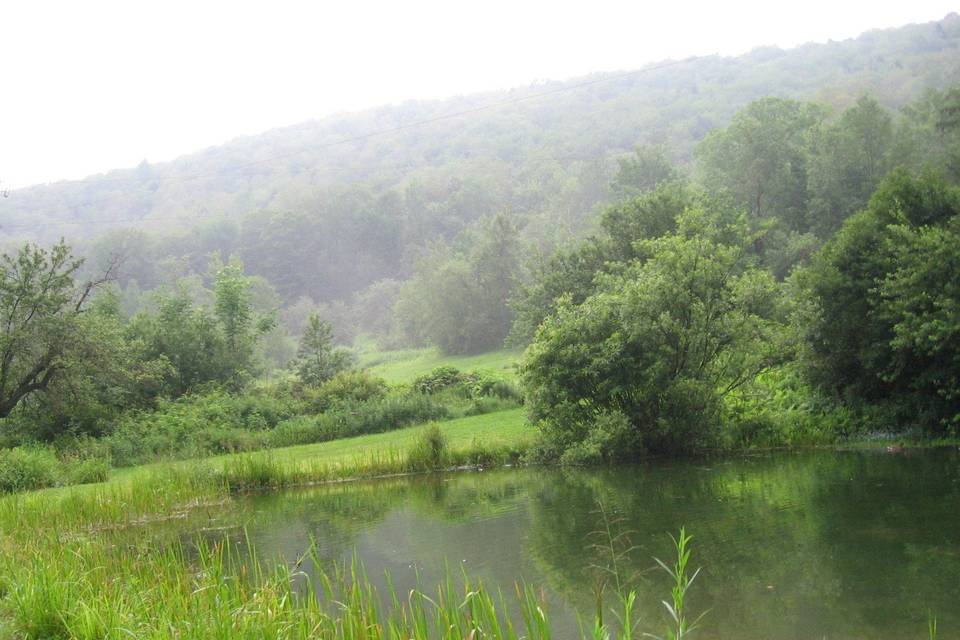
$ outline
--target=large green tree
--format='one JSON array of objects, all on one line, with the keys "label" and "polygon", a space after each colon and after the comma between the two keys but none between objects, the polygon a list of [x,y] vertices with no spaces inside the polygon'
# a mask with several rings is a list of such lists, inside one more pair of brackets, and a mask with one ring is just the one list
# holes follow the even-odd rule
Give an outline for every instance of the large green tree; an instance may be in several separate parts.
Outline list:
[{"label": "large green tree", "polygon": [[894,420],[940,429],[956,425],[960,408],[956,391],[960,359],[960,300],[957,289],[958,219],[960,212],[960,190],[931,172],[916,177],[901,169],[885,179],[865,210],[852,216],[798,279],[808,293],[800,325],[806,334],[808,373],[823,388],[860,405],[882,405],[890,409]]},{"label": "large green tree", "polygon": [[812,135],[812,146],[808,172],[808,186],[810,193],[808,227],[822,237],[827,237],[836,230],[849,215],[864,207],[881,180],[894,167],[894,119],[874,98],[864,95],[835,122],[823,126]]},{"label": "large green tree", "polygon": [[78,373],[85,359],[92,363],[100,352],[90,326],[82,320],[88,303],[99,284],[106,282],[105,277],[78,285],[75,276],[83,261],[74,258],[69,247],[62,241],[48,250],[28,243],[14,255],[4,254],[0,259],[0,417],[6,417],[23,401],[31,395],[47,391],[56,383],[67,383],[67,378]]},{"label": "large green tree", "polygon": [[312,314],[309,318],[300,341],[295,366],[299,378],[304,384],[316,386],[332,378],[337,374],[349,368],[353,361],[352,355],[347,350],[335,347],[333,337],[333,327],[329,322],[324,320],[317,314]]},{"label": "large green tree", "polygon": [[654,190],[661,184],[674,181],[680,177],[680,173],[667,156],[665,149],[661,146],[639,145],[635,149],[633,154],[622,158],[618,158],[618,168],[611,185],[611,191],[620,198],[634,196]]},{"label": "large green tree", "polygon": [[736,114],[728,127],[711,131],[698,146],[695,153],[703,183],[712,191],[727,190],[737,203],[746,209],[753,220],[777,217],[793,229],[802,230],[806,227],[807,191],[807,159],[806,146],[809,133],[825,116],[825,109],[818,105],[780,98],[759,99]]},{"label": "large green tree", "polygon": [[531,270],[531,275],[517,290],[510,301],[515,317],[510,337],[512,343],[524,345],[530,341],[541,322],[556,310],[557,300],[567,295],[574,304],[579,304],[596,291],[596,279],[599,274],[620,271],[630,262],[644,258],[647,245],[639,242],[664,235],[675,230],[677,217],[702,196],[688,186],[677,182],[666,182],[652,191],[631,197],[607,207],[601,214],[599,233],[572,247],[563,248],[547,259],[538,261]]},{"label": "large green tree", "polygon": [[717,425],[721,397],[748,381],[781,356],[778,289],[770,273],[752,266],[744,243],[749,241],[744,224],[730,225],[698,208],[682,213],[677,232],[637,243],[650,258],[636,262],[622,274],[605,277],[598,292],[577,306],[568,299],[541,326],[526,353],[523,375],[532,421],[541,428],[548,446],[556,454],[614,459],[635,457],[645,451],[665,453],[694,449],[710,442]]},{"label": "large green tree", "polygon": [[396,309],[407,335],[416,341],[435,344],[447,353],[468,353],[500,348],[510,330],[514,315],[508,303],[517,286],[521,268],[521,246],[515,226],[507,215],[500,214],[482,220],[477,231],[464,237],[464,249],[458,251],[440,245],[419,259],[413,278],[402,287]]},{"label": "large green tree", "polygon": [[273,325],[273,314],[255,314],[251,299],[251,279],[245,275],[239,262],[234,260],[226,265],[214,264],[213,304],[209,306],[197,302],[185,279],[173,291],[161,291],[155,297],[155,309],[142,312],[133,320],[128,331],[130,338],[140,345],[144,360],[165,359],[171,367],[164,392],[176,397],[203,383],[210,382],[241,386],[259,371],[259,365],[255,356],[255,347],[258,341]]}]

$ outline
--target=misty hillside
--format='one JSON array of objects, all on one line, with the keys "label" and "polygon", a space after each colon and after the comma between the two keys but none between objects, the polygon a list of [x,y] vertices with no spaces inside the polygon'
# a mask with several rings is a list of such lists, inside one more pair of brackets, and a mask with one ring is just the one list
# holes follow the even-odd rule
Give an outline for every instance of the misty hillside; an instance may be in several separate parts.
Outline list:
[{"label": "misty hillside", "polygon": [[[953,14],[938,22],[867,33],[850,41],[807,45],[787,51],[766,47],[737,58],[710,57],[652,66],[648,71],[614,73],[431,102],[414,102],[326,118],[243,138],[168,162],[115,171],[83,180],[20,189],[0,203],[3,238],[91,237],[118,225],[144,221],[154,231],[221,217],[238,218],[259,210],[311,210],[327,208],[331,200],[345,200],[364,215],[392,219],[406,215],[440,217],[442,234],[449,236],[484,214],[505,209],[530,220],[542,216],[569,224],[585,214],[604,195],[612,169],[610,158],[627,152],[638,143],[662,144],[679,163],[688,162],[692,145],[712,129],[725,124],[738,109],[760,96],[773,95],[816,100],[839,107],[847,106],[862,92],[871,92],[887,107],[898,108],[927,87],[942,87],[960,80],[960,17]],[[432,120],[436,121],[355,142],[342,141]],[[441,119],[451,114],[506,103],[463,116]]]}]

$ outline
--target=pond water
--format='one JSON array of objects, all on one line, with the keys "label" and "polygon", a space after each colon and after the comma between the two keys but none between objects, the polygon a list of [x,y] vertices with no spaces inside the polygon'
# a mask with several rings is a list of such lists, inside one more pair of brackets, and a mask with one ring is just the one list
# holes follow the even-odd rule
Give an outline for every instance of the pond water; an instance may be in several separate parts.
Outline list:
[{"label": "pond water", "polygon": [[605,528],[602,507],[615,533],[626,532],[634,548],[617,566],[624,583],[638,590],[643,631],[662,631],[664,615],[660,601],[669,596],[669,579],[651,558],[672,559],[671,534],[683,526],[694,536],[692,565],[703,569],[691,590],[690,611],[708,611],[698,638],[925,638],[928,614],[937,616],[941,637],[960,637],[960,456],[955,448],[890,454],[882,451],[810,451],[596,469],[531,468],[421,476],[330,486],[244,498],[230,513],[211,514],[202,531],[187,531],[183,536],[231,536],[241,542],[246,534],[260,556],[294,562],[316,540],[322,562],[349,561],[355,552],[376,585],[386,570],[401,594],[415,584],[418,572],[429,594],[449,566],[510,594],[519,579],[543,589],[559,638],[575,636],[577,615],[591,616],[600,566],[610,567],[609,555],[596,545],[605,539],[592,533]]}]

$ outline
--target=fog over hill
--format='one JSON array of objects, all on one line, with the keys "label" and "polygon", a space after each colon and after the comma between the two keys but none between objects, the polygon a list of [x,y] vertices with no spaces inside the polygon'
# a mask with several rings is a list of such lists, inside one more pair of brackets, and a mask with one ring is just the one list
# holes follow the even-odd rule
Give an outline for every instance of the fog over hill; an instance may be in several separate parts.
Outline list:
[{"label": "fog over hill", "polygon": [[887,107],[898,108],[927,87],[942,87],[960,80],[960,18],[953,14],[938,22],[867,33],[848,41],[806,45],[790,50],[763,48],[737,58],[711,57],[655,64],[640,70],[606,74],[428,102],[413,102],[325,118],[242,138],[164,163],[111,172],[81,180],[19,189],[0,202],[0,231],[5,239],[88,238],[131,223],[153,230],[174,229],[219,218],[239,219],[260,209],[307,210],[323,207],[333,199],[363,195],[383,216],[396,217],[400,200],[443,220],[442,234],[450,236],[482,215],[504,209],[528,219],[547,216],[553,224],[572,225],[604,197],[615,158],[639,143],[661,144],[681,163],[688,161],[693,144],[714,128],[725,124],[736,110],[760,96],[773,95],[818,100],[837,107],[847,106],[862,92],[871,92]]}]

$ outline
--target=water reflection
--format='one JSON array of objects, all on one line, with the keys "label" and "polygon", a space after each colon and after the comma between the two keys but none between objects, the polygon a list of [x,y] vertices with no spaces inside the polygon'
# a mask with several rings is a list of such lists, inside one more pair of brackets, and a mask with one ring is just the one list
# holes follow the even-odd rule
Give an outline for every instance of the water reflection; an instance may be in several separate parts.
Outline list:
[{"label": "water reflection", "polygon": [[560,638],[570,636],[578,612],[591,615],[598,565],[609,566],[609,557],[589,544],[602,522],[596,506],[602,504],[618,531],[627,531],[636,548],[619,566],[620,572],[640,594],[645,631],[663,628],[659,601],[668,594],[667,576],[651,570],[653,556],[668,558],[671,552],[668,534],[684,526],[694,534],[694,561],[705,568],[693,591],[692,611],[710,609],[703,636],[718,638],[898,638],[923,636],[928,611],[936,612],[942,632],[960,632],[960,472],[956,450],[895,455],[873,452],[812,452],[743,457],[703,462],[675,462],[597,470],[527,469],[417,477],[323,487],[248,498],[225,513],[205,515],[204,527],[193,526],[186,536],[231,537],[243,542],[244,529],[260,555],[295,562],[315,540],[323,563],[348,560],[357,553],[373,581],[384,588],[383,572],[389,572],[399,593],[410,589],[419,577],[428,587],[441,579],[447,566],[509,592],[518,579],[544,586]]}]

